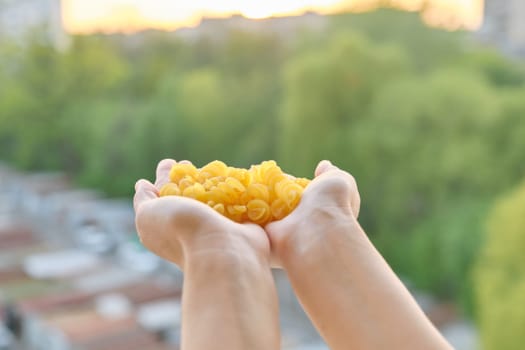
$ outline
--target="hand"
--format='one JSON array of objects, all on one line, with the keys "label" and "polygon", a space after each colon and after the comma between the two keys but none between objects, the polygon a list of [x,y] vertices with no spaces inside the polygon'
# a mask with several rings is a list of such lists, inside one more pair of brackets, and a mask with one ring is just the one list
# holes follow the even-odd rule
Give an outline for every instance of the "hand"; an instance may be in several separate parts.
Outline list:
[{"label": "hand", "polygon": [[238,259],[249,260],[254,258],[269,264],[270,248],[268,237],[260,226],[253,224],[238,224],[221,215],[208,206],[195,200],[176,196],[158,197],[158,190],[169,181],[169,172],[176,161],[167,159],[160,162],[157,168],[155,185],[145,180],[139,180],[135,186],[134,206],[136,214],[136,225],[141,242],[150,250],[162,258],[175,263],[184,271],[184,266],[190,259],[217,258]]},{"label": "hand", "polygon": [[431,324],[405,287],[370,241],[357,222],[360,204],[360,199],[356,184],[352,176],[334,166],[330,162],[324,161],[317,166],[315,179],[308,185],[298,206],[291,214],[282,220],[267,225],[266,230],[271,242],[272,249],[284,267],[299,301],[330,349],[452,349]]},{"label": "hand", "polygon": [[[265,228],[271,242],[274,266],[281,266],[293,256],[298,260],[308,256],[309,251],[322,243],[326,238],[323,233],[330,234],[337,227],[358,227],[357,219],[360,207],[360,198],[355,180],[350,174],[337,168],[328,161],[321,161],[315,171],[315,178],[307,187],[297,208],[284,219],[268,224]],[[361,230],[356,230],[356,235],[360,234]]]},{"label": "hand", "polygon": [[181,349],[207,349],[219,347],[235,350],[248,349],[278,349],[280,340],[277,296],[270,268],[270,248],[268,236],[260,226],[253,224],[238,224],[221,215],[208,206],[196,200],[177,196],[158,197],[158,191],[169,179],[169,171],[176,162],[172,160],[163,160],[158,164],[155,185],[143,179],[137,182],[134,201],[137,228],[142,244],[161,257],[177,264],[184,272],[182,307]]}]

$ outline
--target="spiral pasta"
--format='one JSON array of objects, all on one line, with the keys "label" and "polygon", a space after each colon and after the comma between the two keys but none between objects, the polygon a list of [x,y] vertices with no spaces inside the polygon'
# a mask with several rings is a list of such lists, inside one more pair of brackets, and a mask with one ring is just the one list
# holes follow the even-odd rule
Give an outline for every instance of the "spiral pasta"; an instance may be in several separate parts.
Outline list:
[{"label": "spiral pasta", "polygon": [[295,209],[299,203],[303,192],[310,180],[303,178],[294,178],[282,172],[275,161],[266,161],[247,169],[229,167],[221,161],[214,161],[199,169],[189,163],[176,163],[170,171],[170,181],[160,189],[159,196],[182,196],[198,200],[206,204],[219,213],[237,222],[251,222],[261,225],[265,225],[269,222],[282,219]]}]

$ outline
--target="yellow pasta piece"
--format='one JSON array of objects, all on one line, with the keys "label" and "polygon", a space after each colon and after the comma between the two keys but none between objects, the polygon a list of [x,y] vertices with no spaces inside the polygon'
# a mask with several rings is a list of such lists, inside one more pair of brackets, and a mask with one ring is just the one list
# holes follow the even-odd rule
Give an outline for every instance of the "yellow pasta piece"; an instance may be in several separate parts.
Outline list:
[{"label": "yellow pasta piece", "polygon": [[284,173],[279,167],[275,161],[265,161],[258,165],[254,165],[249,169],[244,169],[229,167],[221,161],[214,161],[199,169],[191,164],[175,164],[170,171],[170,182],[162,187],[159,192],[159,196],[182,196],[198,200],[212,208],[219,213],[237,222],[251,221],[260,225],[286,217],[299,203],[303,190],[311,181],[304,178],[295,178]]},{"label": "yellow pasta piece", "polygon": [[247,215],[249,219],[253,222],[258,224],[263,225],[268,222],[271,217],[270,207],[267,202],[259,199],[255,199],[250,201],[247,205]]},{"label": "yellow pasta piece", "polygon": [[286,203],[281,199],[277,199],[272,203],[271,207],[271,211],[272,215],[275,220],[280,220],[287,216],[289,212]]},{"label": "yellow pasta piece", "polygon": [[233,177],[228,177],[227,179],[226,177],[225,183],[230,186],[232,190],[238,193],[242,193],[246,191],[246,189],[244,185],[237,179]]},{"label": "yellow pasta piece", "polygon": [[185,197],[193,198],[199,200],[204,200],[206,196],[206,192],[203,186],[199,183],[196,183],[186,188],[185,189],[182,194]]},{"label": "yellow pasta piece", "polygon": [[296,178],[294,181],[299,185],[304,188],[308,186],[308,185],[311,181],[311,180],[304,178]]},{"label": "yellow pasta piece", "polygon": [[263,181],[265,183],[270,187],[273,187],[279,182],[286,179],[286,176],[282,173],[281,169],[276,167],[277,168],[271,168],[266,170],[264,174]]},{"label": "yellow pasta piece", "polygon": [[219,191],[223,193],[226,197],[225,203],[232,204],[237,203],[240,196],[240,192],[237,191],[228,184],[225,182],[217,184],[217,191]]},{"label": "yellow pasta piece", "polygon": [[195,182],[192,177],[188,176],[184,176],[178,183],[179,188],[183,193],[185,189],[193,185]]},{"label": "yellow pasta piece", "polygon": [[201,169],[200,172],[205,174],[209,174],[209,177],[220,176],[225,176],[227,173],[228,168],[226,164],[220,161],[213,161],[208,164]]},{"label": "yellow pasta piece", "polygon": [[228,176],[237,179],[242,185],[246,187],[250,185],[252,182],[252,174],[249,170],[245,169],[233,168],[229,168]]},{"label": "yellow pasta piece", "polygon": [[244,205],[228,205],[226,208],[227,212],[227,216],[231,219],[238,222],[242,222],[246,220],[242,219],[244,218],[245,214],[247,211],[247,207]]},{"label": "yellow pasta piece", "polygon": [[202,184],[206,191],[208,191],[212,189],[212,188],[216,186],[216,185],[213,181],[209,179],[205,179],[203,183]]},{"label": "yellow pasta piece", "polygon": [[275,185],[275,192],[278,198],[284,201],[288,208],[293,209],[298,203],[300,199],[303,189],[300,185],[296,184],[293,180],[286,179],[279,182]]},{"label": "yellow pasta piece", "polygon": [[161,188],[159,192],[159,196],[170,196],[174,195],[176,195],[174,196],[181,195],[181,192],[177,184],[169,182],[170,183],[167,183]]},{"label": "yellow pasta piece", "polygon": [[262,184],[250,184],[246,190],[246,194],[247,194],[249,199],[261,199],[267,202],[271,201],[270,200],[270,195],[269,190],[267,186]]},{"label": "yellow pasta piece", "polygon": [[182,164],[178,163],[173,166],[170,172],[170,178],[171,182],[176,183],[177,183],[182,179],[187,176],[192,177],[192,178],[197,176],[198,172],[198,170],[194,165],[190,164]]},{"label": "yellow pasta piece", "polygon": [[221,214],[225,215],[225,208],[223,204],[221,203],[214,205],[213,208],[215,210]]},{"label": "yellow pasta piece", "polygon": [[230,205],[226,208],[228,208],[228,212],[229,212],[232,214],[241,214],[246,212],[247,211],[247,207],[244,205]]},{"label": "yellow pasta piece", "polygon": [[207,193],[207,199],[216,203],[222,203],[224,204],[229,202],[229,198],[228,195],[221,190],[217,188],[215,188]]}]

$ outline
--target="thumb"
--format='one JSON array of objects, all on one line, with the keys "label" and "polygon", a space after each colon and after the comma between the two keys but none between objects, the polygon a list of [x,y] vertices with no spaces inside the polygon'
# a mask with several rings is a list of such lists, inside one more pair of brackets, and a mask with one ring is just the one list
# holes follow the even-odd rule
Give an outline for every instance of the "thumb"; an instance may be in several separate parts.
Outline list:
[{"label": "thumb", "polygon": [[335,170],[339,169],[330,162],[331,161],[326,160],[322,160],[317,166],[315,170],[315,176],[317,177],[331,170]]},{"label": "thumb", "polygon": [[[352,212],[356,218],[358,217],[360,208],[360,198],[355,179],[348,173],[340,169],[327,160],[323,160],[318,165],[315,171],[316,179],[312,183],[305,191],[303,195],[305,199],[303,202],[309,201],[318,202],[322,199],[335,200],[339,202],[339,205],[343,206],[347,203],[350,203]],[[317,179],[319,176],[330,173],[330,175],[326,176],[321,179]]]},{"label": "thumb", "polygon": [[280,258],[283,254],[287,254],[282,250],[286,248],[286,243],[287,237],[290,233],[290,228],[286,224],[287,220],[282,220],[268,223],[264,228],[270,242],[271,254],[270,258],[271,268],[282,268],[282,262]]},{"label": "thumb", "polygon": [[135,193],[133,202],[135,211],[136,212],[140,205],[150,200],[158,197],[158,193],[157,190],[153,184],[146,180],[141,179],[136,183],[135,188],[136,192]]}]

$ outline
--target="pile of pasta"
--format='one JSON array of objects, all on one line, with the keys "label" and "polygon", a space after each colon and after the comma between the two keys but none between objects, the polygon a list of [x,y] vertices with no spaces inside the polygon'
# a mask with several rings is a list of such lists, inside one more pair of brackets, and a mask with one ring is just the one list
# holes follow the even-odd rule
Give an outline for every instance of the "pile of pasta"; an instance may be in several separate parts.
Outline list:
[{"label": "pile of pasta", "polygon": [[199,169],[192,164],[178,163],[173,166],[170,172],[170,182],[164,185],[159,192],[159,196],[183,196],[198,200],[208,205],[221,214],[237,222],[252,222],[262,226],[270,222],[282,219],[295,209],[299,202],[305,187],[309,184],[310,180],[303,178],[294,178],[284,173],[275,161],[266,161],[247,169],[229,167],[221,161],[214,161]]}]

